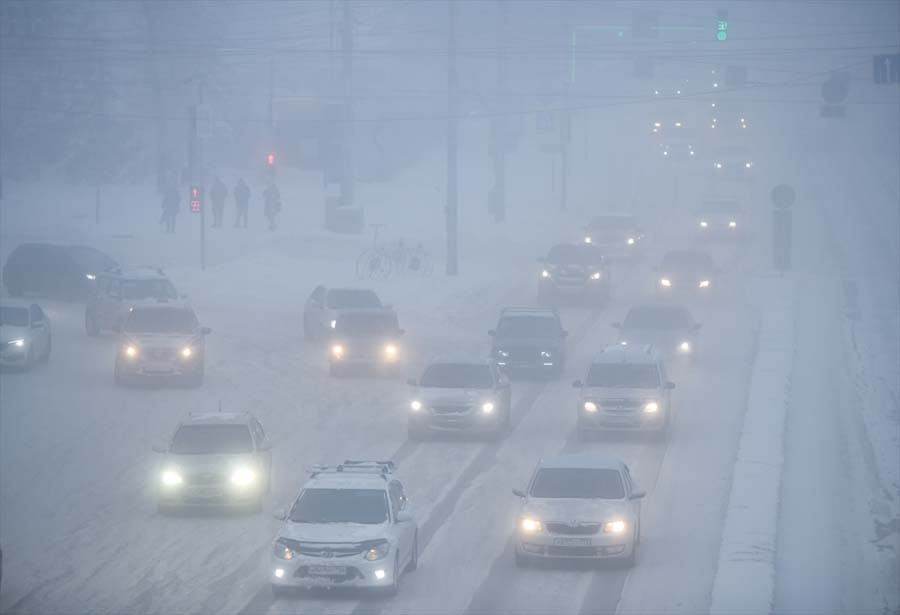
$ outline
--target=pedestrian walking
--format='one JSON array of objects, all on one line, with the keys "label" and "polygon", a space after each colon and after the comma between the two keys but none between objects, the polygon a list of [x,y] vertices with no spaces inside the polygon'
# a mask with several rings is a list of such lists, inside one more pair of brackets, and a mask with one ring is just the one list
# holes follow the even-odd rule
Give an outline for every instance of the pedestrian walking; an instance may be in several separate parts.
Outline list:
[{"label": "pedestrian walking", "polygon": [[175,233],[175,224],[176,218],[179,208],[180,195],[177,186],[173,182],[169,187],[164,194],[162,204],[162,214],[160,222],[166,224],[166,233]]},{"label": "pedestrian walking", "polygon": [[249,189],[243,178],[239,178],[237,183],[233,190],[233,192],[236,208],[235,228],[242,227],[247,229],[248,223],[248,217],[249,201],[251,194]]},{"label": "pedestrian walking", "polygon": [[279,191],[274,181],[270,181],[267,186],[263,194],[264,200],[264,214],[269,221],[269,230],[274,231],[277,227],[276,222],[276,218],[281,209],[281,200]]},{"label": "pedestrian walking", "polygon": [[227,188],[218,176],[216,176],[213,183],[210,193],[213,215],[213,227],[218,228],[222,226],[225,204],[225,200],[227,196]]}]

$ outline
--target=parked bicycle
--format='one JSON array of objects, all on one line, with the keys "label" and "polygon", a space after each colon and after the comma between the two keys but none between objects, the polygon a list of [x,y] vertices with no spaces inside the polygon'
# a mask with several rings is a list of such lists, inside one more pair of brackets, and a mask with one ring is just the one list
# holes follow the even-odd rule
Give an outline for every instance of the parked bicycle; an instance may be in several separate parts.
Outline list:
[{"label": "parked bicycle", "polygon": [[411,248],[406,245],[402,239],[387,245],[378,243],[378,233],[383,224],[370,224],[374,230],[372,246],[363,251],[356,259],[356,274],[359,279],[385,279],[393,273],[400,275],[414,275],[427,276],[433,273],[433,265],[430,255],[420,241],[416,246]]}]

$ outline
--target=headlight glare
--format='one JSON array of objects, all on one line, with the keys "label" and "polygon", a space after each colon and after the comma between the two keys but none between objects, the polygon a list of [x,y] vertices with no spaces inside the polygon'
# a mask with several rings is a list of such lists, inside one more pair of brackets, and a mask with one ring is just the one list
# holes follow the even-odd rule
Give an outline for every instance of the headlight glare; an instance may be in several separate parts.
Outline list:
[{"label": "headlight glare", "polygon": [[191,347],[187,347],[182,348],[181,353],[182,357],[187,358],[189,358],[193,355],[193,351]]},{"label": "headlight glare", "polygon": [[545,269],[541,271],[541,277],[544,279],[550,278],[551,276],[549,271]]},{"label": "headlight glare", "polygon": [[137,346],[132,344],[127,344],[123,350],[125,355],[130,358],[135,358],[138,354],[138,350]]},{"label": "headlight glare", "polygon": [[539,520],[531,518],[521,518],[519,523],[519,527],[523,532],[528,533],[536,533],[542,531],[543,527],[541,522]]},{"label": "headlight glare", "polygon": [[411,411],[412,410],[417,412],[421,410],[423,406],[422,402],[418,400],[413,400],[410,404]]},{"label": "headlight glare", "polygon": [[683,341],[679,346],[679,351],[683,353],[687,353],[691,351],[691,346],[689,342],[687,341]]},{"label": "headlight glare", "polygon": [[586,236],[584,239],[584,243],[589,244],[593,243],[592,242],[592,238],[590,236]]},{"label": "headlight glare", "polygon": [[625,522],[621,520],[616,520],[604,523],[603,528],[604,533],[609,533],[620,534],[625,532],[626,526]]},{"label": "headlight glare", "polygon": [[671,287],[671,281],[667,278],[662,278],[659,280],[659,284],[664,287],[669,288],[667,287]]},{"label": "headlight glare", "polygon": [[656,413],[659,409],[659,404],[655,401],[648,401],[643,408],[644,413]]},{"label": "headlight glare", "polygon": [[343,346],[339,344],[334,344],[331,349],[332,356],[337,359],[341,359],[344,354],[344,350]]},{"label": "headlight glare", "polygon": [[710,281],[707,279],[703,279],[705,280],[701,280],[698,284],[699,288],[708,288],[710,285]]},{"label": "headlight glare", "polygon": [[486,414],[491,414],[494,410],[494,403],[492,402],[486,402],[482,404],[482,412]]},{"label": "headlight glare", "polygon": [[592,413],[596,412],[598,408],[597,407],[596,403],[595,403],[591,401],[588,401],[584,402],[583,407],[586,412]]},{"label": "headlight glare", "polygon": [[590,279],[595,281],[600,279],[601,277],[601,272],[595,272],[591,274]]},{"label": "headlight glare", "polygon": [[384,353],[388,359],[392,359],[397,357],[398,351],[398,346],[391,344],[387,344],[384,349]]},{"label": "headlight glare", "polygon": [[25,339],[15,339],[17,340],[12,340],[6,343],[9,345],[19,348],[23,347],[25,343]]},{"label": "headlight glare", "polygon": [[274,556],[280,559],[285,560],[292,560],[294,556],[293,552],[287,545],[280,541],[276,541],[273,548],[273,552]]},{"label": "headlight glare", "polygon": [[161,482],[164,487],[175,487],[183,484],[183,478],[177,470],[173,469],[167,469],[162,472],[161,477]]},{"label": "headlight glare", "polygon": [[708,226],[708,222],[704,220],[703,220],[698,224],[703,228],[707,228]]},{"label": "headlight glare", "polygon": [[735,221],[730,221],[728,225],[731,228],[736,228],[737,226],[737,222]]},{"label": "headlight glare", "polygon": [[241,467],[234,470],[231,475],[230,481],[234,486],[241,487],[246,487],[255,482],[256,474],[251,468],[245,467]]},{"label": "headlight glare", "polygon": [[634,237],[628,237],[626,244],[630,246],[635,244],[636,240]]},{"label": "headlight glare", "polygon": [[389,553],[391,544],[385,541],[371,546],[365,553],[364,558],[369,561],[376,561],[385,558]]}]

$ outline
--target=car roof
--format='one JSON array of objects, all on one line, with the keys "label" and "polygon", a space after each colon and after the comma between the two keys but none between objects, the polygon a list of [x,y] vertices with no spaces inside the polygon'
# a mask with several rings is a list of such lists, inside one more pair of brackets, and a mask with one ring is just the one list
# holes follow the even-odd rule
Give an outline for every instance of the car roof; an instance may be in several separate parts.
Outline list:
[{"label": "car roof", "polygon": [[0,306],[5,307],[21,308],[26,309],[30,309],[31,305],[38,303],[34,301],[29,301],[21,299],[16,298],[0,297]]},{"label": "car roof", "polygon": [[447,355],[443,356],[440,356],[432,360],[426,365],[426,369],[432,365],[445,364],[478,365],[487,367],[493,364],[493,360],[489,358],[475,357],[471,355]]},{"label": "car roof", "polygon": [[193,309],[190,304],[184,301],[157,300],[155,303],[142,303],[134,306],[133,311],[163,310],[167,309],[176,310],[185,310],[193,312]]},{"label": "car roof", "polygon": [[525,307],[505,307],[501,309],[500,318],[520,316],[531,316],[558,318],[558,313],[555,308]]},{"label": "car roof", "polygon": [[635,345],[612,344],[606,347],[592,357],[591,364],[630,363],[641,364],[656,363],[660,358],[651,344]]},{"label": "car roof", "polygon": [[189,425],[249,425],[253,419],[252,415],[246,412],[191,412],[180,422],[180,426]]},{"label": "car roof", "polygon": [[620,470],[624,464],[620,459],[611,456],[593,453],[574,453],[559,455],[545,460],[541,460],[538,464],[540,468],[576,468]]},{"label": "car roof", "polygon": [[131,266],[112,269],[104,271],[99,274],[104,276],[125,278],[144,279],[168,279],[168,277],[162,268],[150,266]]}]

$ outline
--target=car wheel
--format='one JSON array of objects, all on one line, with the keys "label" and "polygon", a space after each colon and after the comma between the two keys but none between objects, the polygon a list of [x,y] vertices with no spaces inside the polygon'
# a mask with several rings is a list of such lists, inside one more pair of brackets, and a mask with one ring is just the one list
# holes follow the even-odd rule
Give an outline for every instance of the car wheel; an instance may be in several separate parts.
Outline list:
[{"label": "car wheel", "polygon": [[95,337],[99,335],[100,331],[100,328],[94,316],[86,312],[85,319],[85,327],[87,335],[91,337]]},{"label": "car wheel", "polygon": [[271,592],[274,598],[280,598],[288,596],[291,592],[290,591],[291,588],[275,584],[271,584]]},{"label": "car wheel", "polygon": [[394,572],[392,582],[385,590],[385,594],[391,597],[395,596],[399,593],[401,572],[399,565],[399,552],[394,559]]},{"label": "car wheel", "polygon": [[417,570],[418,564],[418,536],[417,531],[414,536],[414,540],[410,560],[406,568],[406,572],[412,572]]},{"label": "car wheel", "polygon": [[46,350],[42,356],[41,361],[44,362],[48,362],[50,358],[52,347],[52,337],[48,337]]},{"label": "car wheel", "polygon": [[533,561],[531,557],[525,554],[521,553],[516,548],[515,553],[515,565],[519,568],[523,568],[530,567]]}]

